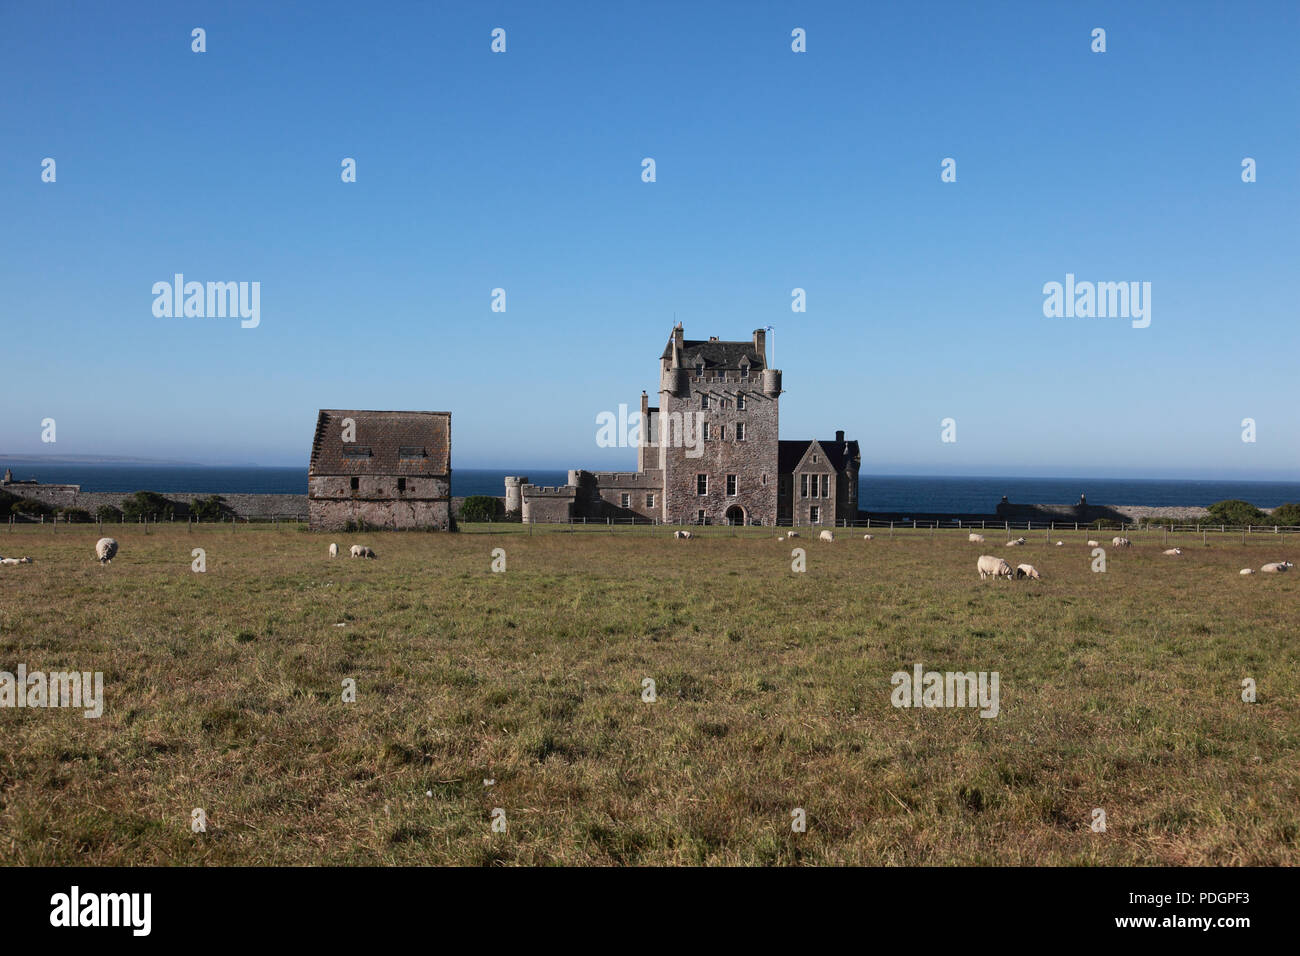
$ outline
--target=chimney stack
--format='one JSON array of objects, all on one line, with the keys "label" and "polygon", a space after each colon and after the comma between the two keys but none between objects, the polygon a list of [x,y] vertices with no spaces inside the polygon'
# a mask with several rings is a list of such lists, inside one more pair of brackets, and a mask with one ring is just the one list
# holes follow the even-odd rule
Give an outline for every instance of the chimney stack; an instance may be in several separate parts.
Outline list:
[{"label": "chimney stack", "polygon": [[764,367],[766,367],[765,336],[765,329],[756,329],[753,333],[753,343],[755,351],[759,353],[763,360]]},{"label": "chimney stack", "polygon": [[845,432],[842,430],[837,430],[835,434],[835,441],[838,443],[843,443],[845,438]]}]

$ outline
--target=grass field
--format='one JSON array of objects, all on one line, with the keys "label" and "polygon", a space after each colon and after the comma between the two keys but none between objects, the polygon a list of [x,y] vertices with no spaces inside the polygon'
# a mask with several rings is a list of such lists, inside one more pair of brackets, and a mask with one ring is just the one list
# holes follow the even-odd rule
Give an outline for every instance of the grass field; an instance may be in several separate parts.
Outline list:
[{"label": "grass field", "polygon": [[[107,704],[99,720],[65,709],[0,709],[0,862],[15,864],[1286,864],[1300,863],[1300,573],[1240,577],[1239,568],[1300,556],[1300,539],[1183,535],[1184,556],[1164,557],[1159,533],[1108,555],[1107,573],[1093,573],[1087,532],[1056,532],[1066,547],[1048,546],[1037,532],[1025,548],[968,544],[965,532],[913,532],[778,543],[772,530],[675,541],[661,533],[311,534],[292,528],[157,528],[111,527],[122,551],[109,567],[94,562],[94,528],[0,532],[0,554],[35,558],[32,565],[0,567],[0,669],[103,671]],[[1000,672],[1000,715],[986,720],[973,709],[895,709],[890,675],[919,663],[932,670]],[[974,566],[980,552],[1036,564],[1044,581],[980,581]],[[373,546],[377,561],[326,558],[328,541]],[[793,546],[807,550],[807,572],[791,572]],[[207,833],[191,832],[191,809],[206,810]],[[1241,681],[1257,680],[1258,702],[1242,702]],[[193,547],[206,549],[207,572],[191,571]],[[491,572],[492,548],[506,550],[506,572]],[[1093,808],[1106,811],[1106,833],[1090,830]],[[492,808],[505,810],[506,833],[491,831]],[[792,809],[806,811],[807,832],[792,832]],[[344,679],[356,679],[356,703],[341,700]],[[655,680],[658,700],[642,702],[645,677]]]}]

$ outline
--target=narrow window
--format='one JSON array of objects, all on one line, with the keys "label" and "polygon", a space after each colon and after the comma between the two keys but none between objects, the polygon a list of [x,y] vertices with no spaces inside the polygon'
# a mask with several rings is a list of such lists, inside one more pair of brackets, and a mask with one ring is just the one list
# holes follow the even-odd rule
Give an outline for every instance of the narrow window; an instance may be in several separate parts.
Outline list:
[{"label": "narrow window", "polygon": [[742,441],[745,439],[745,426],[743,422],[737,422],[735,426],[736,434],[736,441]]},{"label": "narrow window", "polygon": [[702,439],[705,441],[709,441],[711,437],[710,430],[710,426],[708,422],[702,424]]},{"label": "narrow window", "polygon": [[729,474],[726,478],[726,483],[727,495],[734,497],[737,493],[737,475]]},{"label": "narrow window", "polygon": [[356,491],[359,489],[359,477],[352,477],[350,480],[350,486],[351,490]]},{"label": "narrow window", "polygon": [[708,491],[708,479],[707,474],[697,474],[697,495],[707,495]]},{"label": "narrow window", "polygon": [[397,489],[399,493],[406,490],[406,477],[399,477],[397,483]]},{"label": "narrow window", "polygon": [[800,475],[801,498],[806,498],[809,496],[808,481],[808,476],[806,473]]},{"label": "narrow window", "polygon": [[823,474],[821,477],[821,498],[830,498],[829,487],[829,475]]},{"label": "narrow window", "polygon": [[745,410],[745,397],[744,393],[738,393],[736,399],[736,407],[739,412]]},{"label": "narrow window", "polygon": [[725,431],[726,427],[723,423],[718,426],[718,440],[725,440]]},{"label": "narrow window", "polygon": [[646,508],[654,508],[654,501],[655,497],[653,493],[647,493],[646,496]]},{"label": "narrow window", "polygon": [[630,493],[623,493],[621,496],[621,507],[625,509],[630,508]]},{"label": "narrow window", "polygon": [[811,523],[815,524],[819,523],[820,515],[820,510],[818,506],[810,506],[810,519]]},{"label": "narrow window", "polygon": [[702,410],[706,410],[710,408],[709,401],[709,395],[701,393],[701,402],[700,407]]},{"label": "narrow window", "polygon": [[704,525],[706,522],[705,510],[700,509],[697,514],[697,523],[700,525]]}]

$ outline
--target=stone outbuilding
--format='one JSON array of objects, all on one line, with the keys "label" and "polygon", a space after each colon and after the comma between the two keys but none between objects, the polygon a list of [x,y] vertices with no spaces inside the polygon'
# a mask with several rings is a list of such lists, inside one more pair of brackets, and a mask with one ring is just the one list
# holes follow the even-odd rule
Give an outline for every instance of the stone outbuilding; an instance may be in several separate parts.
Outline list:
[{"label": "stone outbuilding", "polygon": [[313,530],[384,529],[424,529],[451,530],[450,483],[451,416],[449,412],[405,411],[323,410],[319,411],[309,470],[308,487],[309,526]]}]

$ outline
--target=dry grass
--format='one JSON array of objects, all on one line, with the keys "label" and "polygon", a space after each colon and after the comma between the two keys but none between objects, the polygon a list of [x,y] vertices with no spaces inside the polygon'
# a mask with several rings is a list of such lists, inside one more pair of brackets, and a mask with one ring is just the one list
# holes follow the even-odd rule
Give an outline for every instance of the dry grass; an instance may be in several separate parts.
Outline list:
[{"label": "dry grass", "polygon": [[[1068,547],[973,545],[956,533],[776,543],[773,531],[681,541],[635,533],[313,535],[290,529],[125,529],[117,561],[105,568],[93,562],[94,529],[0,533],[0,554],[33,556],[36,564],[0,568],[0,669],[103,670],[108,704],[98,721],[64,710],[0,710],[0,862],[26,864],[1297,864],[1300,823],[1297,645],[1300,573],[1239,577],[1238,568],[1300,555],[1284,538],[1176,540],[1188,553],[1164,558],[1158,534],[1129,552],[1110,551],[1108,573],[1092,574],[1085,532],[1056,534]],[[1001,672],[1001,716],[982,720],[974,710],[901,710],[890,706],[890,674],[920,662],[930,669]],[[1037,564],[1045,581],[978,581],[974,559],[983,551]],[[328,540],[374,546],[378,561],[326,558]],[[792,546],[808,550],[808,573],[790,572]],[[355,705],[341,702],[341,681],[353,676],[360,690]],[[489,571],[491,548],[507,549],[507,573]],[[192,573],[190,549],[207,549],[208,573]],[[207,810],[208,833],[189,831],[193,807]],[[1091,808],[1106,809],[1108,832],[1089,831]],[[505,808],[508,833],[491,833],[491,808]],[[1242,703],[1240,681],[1255,678],[1260,701]],[[793,807],[806,808],[808,832],[790,832]],[[657,681],[659,701],[641,702],[642,678]]]}]

